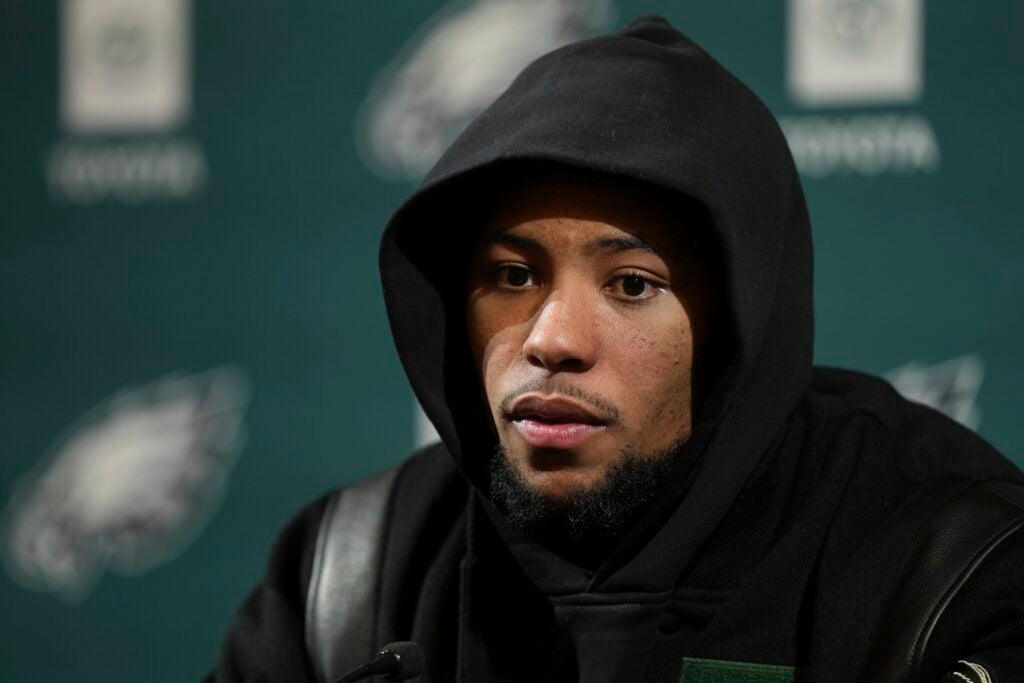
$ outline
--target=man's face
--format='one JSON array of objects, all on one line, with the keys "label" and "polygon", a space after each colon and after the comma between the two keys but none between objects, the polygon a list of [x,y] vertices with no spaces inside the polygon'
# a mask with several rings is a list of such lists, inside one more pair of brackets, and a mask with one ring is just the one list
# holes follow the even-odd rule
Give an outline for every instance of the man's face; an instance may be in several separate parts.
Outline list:
[{"label": "man's face", "polygon": [[673,225],[666,209],[639,198],[575,183],[521,190],[506,198],[484,231],[474,251],[467,303],[467,321],[471,347],[498,435],[508,463],[530,490],[552,501],[566,500],[599,488],[612,467],[627,457],[662,457],[689,437],[693,420],[692,388],[694,333],[702,284],[673,231],[687,228]]}]

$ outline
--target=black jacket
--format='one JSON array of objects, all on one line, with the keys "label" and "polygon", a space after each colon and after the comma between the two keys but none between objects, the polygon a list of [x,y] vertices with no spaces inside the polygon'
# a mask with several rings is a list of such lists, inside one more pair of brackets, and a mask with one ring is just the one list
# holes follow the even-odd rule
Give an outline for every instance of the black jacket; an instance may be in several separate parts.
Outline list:
[{"label": "black jacket", "polygon": [[[401,468],[390,504],[375,621],[376,644],[411,638],[424,648],[428,666],[420,681],[588,681],[789,680],[840,681],[856,680],[916,530],[952,496],[980,480],[1021,478],[1018,471],[978,437],[928,408],[904,401],[883,381],[841,370],[813,369],[812,264],[809,219],[788,147],[773,118],[756,97],[700,48],[659,19],[646,17],[620,33],[567,46],[538,60],[455,142],[415,194],[396,212],[381,241],[381,273],[394,338],[409,379],[444,443],[411,459]],[[725,363],[667,484],[596,571],[576,567],[514,529],[489,505],[486,471],[495,440],[467,347],[463,308],[466,263],[479,216],[502,179],[552,164],[628,178],[696,201],[706,215],[721,260]],[[243,607],[225,646],[216,681],[303,681],[309,678],[301,626],[321,500],[299,515],[283,534],[271,558],[266,579]],[[1019,579],[1024,543],[1010,539],[991,556],[951,603],[928,643],[920,680],[939,681],[961,658],[977,658],[1003,681],[1024,673],[1024,582]]]}]

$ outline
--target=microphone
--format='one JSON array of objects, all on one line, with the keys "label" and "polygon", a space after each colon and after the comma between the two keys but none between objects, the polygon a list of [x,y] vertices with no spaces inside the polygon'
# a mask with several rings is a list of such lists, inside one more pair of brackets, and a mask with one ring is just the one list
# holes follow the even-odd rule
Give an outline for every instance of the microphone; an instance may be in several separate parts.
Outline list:
[{"label": "microphone", "polygon": [[386,675],[386,680],[395,681],[401,681],[417,676],[424,668],[424,659],[420,647],[412,641],[398,641],[383,646],[374,659],[336,680],[335,683],[351,683],[376,675]]}]

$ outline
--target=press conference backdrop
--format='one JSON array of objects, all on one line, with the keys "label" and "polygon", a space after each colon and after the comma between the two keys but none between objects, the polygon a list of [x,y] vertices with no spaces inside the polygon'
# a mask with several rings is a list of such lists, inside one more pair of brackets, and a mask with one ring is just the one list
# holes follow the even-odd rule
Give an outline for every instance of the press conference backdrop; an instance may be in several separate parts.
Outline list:
[{"label": "press conference backdrop", "polygon": [[1022,213],[1024,76],[1024,5],[1015,0],[957,3],[917,0],[659,1],[613,0],[355,0],[291,3],[239,0],[6,0],[0,7],[0,295],[3,326],[0,338],[0,494],[3,567],[0,583],[0,681],[195,681],[211,664],[233,611],[256,581],[276,530],[305,502],[334,486],[399,462],[416,442],[429,438],[394,354],[379,293],[374,254],[384,221],[459,129],[535,56],[566,42],[621,26],[638,13],[661,13],[706,47],[762,96],[780,119],[803,175],[816,233],[817,361],[885,374],[907,395],[940,408],[1024,462]]}]

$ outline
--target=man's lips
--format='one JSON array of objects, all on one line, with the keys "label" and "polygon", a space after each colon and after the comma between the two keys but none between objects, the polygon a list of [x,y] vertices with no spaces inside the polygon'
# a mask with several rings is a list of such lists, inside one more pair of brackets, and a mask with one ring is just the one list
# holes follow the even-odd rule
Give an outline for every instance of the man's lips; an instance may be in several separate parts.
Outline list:
[{"label": "man's lips", "polygon": [[581,403],[562,397],[545,397],[538,395],[525,395],[514,402],[506,416],[511,421],[528,445],[537,448],[569,449],[577,447],[592,436],[606,429],[610,420]]},{"label": "man's lips", "polygon": [[513,424],[528,445],[535,448],[554,449],[572,449],[580,446],[588,439],[595,434],[606,429],[605,425],[597,425],[582,423],[547,423],[529,419],[513,420]]}]

